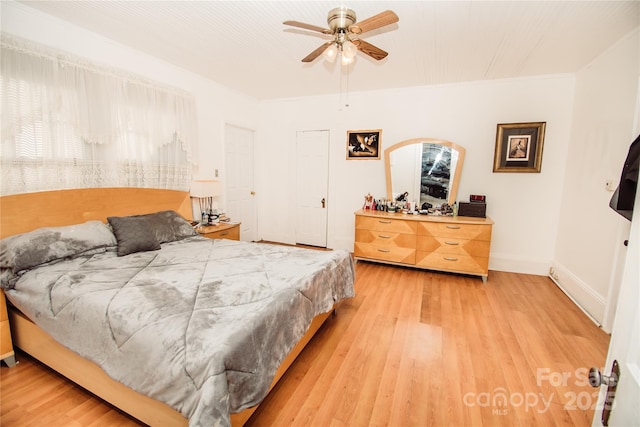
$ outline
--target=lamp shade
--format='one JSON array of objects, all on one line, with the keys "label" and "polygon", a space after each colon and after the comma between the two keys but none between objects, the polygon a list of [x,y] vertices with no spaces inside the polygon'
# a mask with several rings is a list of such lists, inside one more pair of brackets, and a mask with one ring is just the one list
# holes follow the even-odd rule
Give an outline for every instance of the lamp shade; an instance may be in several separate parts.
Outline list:
[{"label": "lamp shade", "polygon": [[347,40],[342,44],[342,48],[343,54],[345,57],[350,59],[355,57],[358,51],[357,46],[353,43],[351,41]]},{"label": "lamp shade", "polygon": [[343,54],[341,57],[341,64],[344,65],[348,65],[354,62],[355,58],[356,57],[349,57],[343,53]]},{"label": "lamp shade", "polygon": [[204,198],[220,196],[223,192],[222,182],[213,180],[195,180],[191,182],[190,191],[190,196],[196,198]]},{"label": "lamp shade", "polygon": [[324,58],[330,62],[334,61],[338,53],[338,49],[336,45],[334,44],[333,44],[327,48],[324,52],[323,54]]}]

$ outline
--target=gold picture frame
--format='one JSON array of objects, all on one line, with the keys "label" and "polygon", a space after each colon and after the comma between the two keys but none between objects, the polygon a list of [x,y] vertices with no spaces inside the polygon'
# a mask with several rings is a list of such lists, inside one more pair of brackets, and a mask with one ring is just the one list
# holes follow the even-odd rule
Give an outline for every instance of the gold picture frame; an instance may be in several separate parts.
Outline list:
[{"label": "gold picture frame", "polygon": [[347,149],[346,156],[347,160],[355,160],[353,159],[363,160],[367,159],[374,160],[379,160],[381,153],[381,139],[382,129],[377,129],[375,130],[367,130],[347,131]]},{"label": "gold picture frame", "polygon": [[497,127],[496,142],[494,156],[493,172],[514,172],[537,173],[541,172],[541,166],[545,132],[546,126],[546,122],[532,122],[528,123],[520,123],[498,124]]}]

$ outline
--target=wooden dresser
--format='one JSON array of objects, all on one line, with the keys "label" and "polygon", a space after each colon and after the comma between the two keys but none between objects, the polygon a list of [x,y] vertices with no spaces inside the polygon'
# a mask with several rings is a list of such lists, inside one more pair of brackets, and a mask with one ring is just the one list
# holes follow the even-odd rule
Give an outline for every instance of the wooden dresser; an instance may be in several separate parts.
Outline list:
[{"label": "wooden dresser", "polygon": [[488,276],[488,265],[493,221],[488,218],[414,215],[365,210],[360,210],[355,213],[355,230],[354,259],[358,259],[420,268],[481,276],[485,283]]}]

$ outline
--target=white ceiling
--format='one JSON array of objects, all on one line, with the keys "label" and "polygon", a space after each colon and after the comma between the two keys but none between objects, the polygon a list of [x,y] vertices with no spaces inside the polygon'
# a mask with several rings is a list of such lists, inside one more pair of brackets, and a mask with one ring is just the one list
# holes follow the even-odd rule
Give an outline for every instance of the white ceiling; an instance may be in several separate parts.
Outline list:
[{"label": "white ceiling", "polygon": [[[640,25],[640,1],[357,1],[351,0],[343,3],[331,1],[20,1],[22,3],[184,68],[259,99],[286,98],[339,92],[341,86],[350,92],[435,84],[575,72],[587,64],[614,43]],[[283,25],[284,20],[293,20],[327,28],[327,12],[340,4],[354,9],[359,21],[391,8],[399,17],[398,23],[362,35],[363,39],[390,53],[383,61],[376,61],[360,53],[348,73],[340,73],[339,61],[331,65],[320,58],[309,64],[302,64],[301,59],[329,39],[326,35]]]}]

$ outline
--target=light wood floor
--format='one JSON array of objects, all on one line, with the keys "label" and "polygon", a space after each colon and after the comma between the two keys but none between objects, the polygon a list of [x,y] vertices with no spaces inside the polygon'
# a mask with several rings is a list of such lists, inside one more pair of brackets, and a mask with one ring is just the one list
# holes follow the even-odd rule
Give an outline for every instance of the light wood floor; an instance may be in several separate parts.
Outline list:
[{"label": "light wood floor", "polygon": [[[490,272],[487,284],[476,278],[358,262],[356,266],[356,297],[344,303],[327,322],[250,420],[246,427],[269,426],[494,426],[545,425],[590,426],[594,411],[596,390],[587,385],[586,370],[592,366],[604,367],[609,337],[596,326],[546,277],[497,272]],[[3,365],[0,370],[1,426],[136,426],[140,424],[18,352],[19,365],[10,369]]]}]

